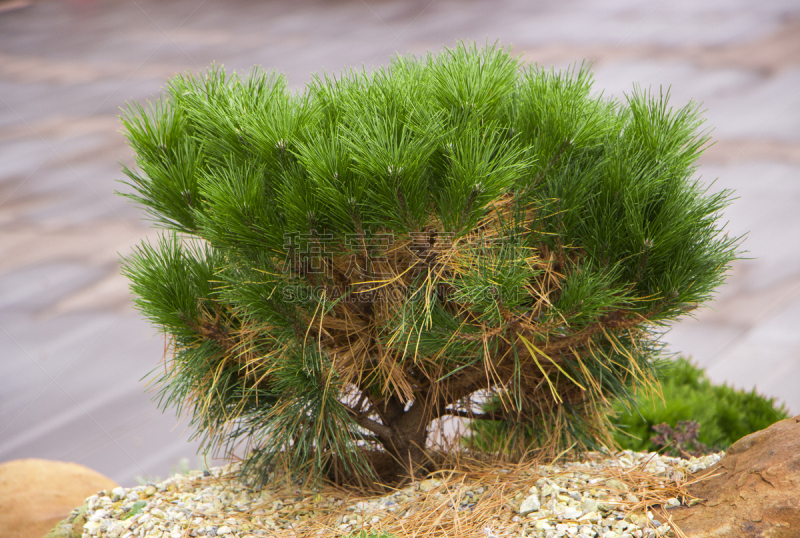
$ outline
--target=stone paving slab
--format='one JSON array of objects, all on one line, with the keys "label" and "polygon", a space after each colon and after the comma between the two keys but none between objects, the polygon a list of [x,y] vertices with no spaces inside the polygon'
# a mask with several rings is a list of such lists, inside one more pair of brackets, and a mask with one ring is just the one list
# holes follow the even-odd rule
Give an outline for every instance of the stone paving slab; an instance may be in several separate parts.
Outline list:
[{"label": "stone paving slab", "polygon": [[713,380],[759,391],[784,401],[793,413],[800,412],[800,247],[800,6],[796,0],[675,0],[469,1],[443,0],[272,0],[264,3],[241,0],[42,0],[20,9],[0,8],[0,461],[23,457],[72,460],[92,467],[125,485],[133,485],[135,475],[166,476],[183,456],[195,463],[196,447],[174,413],[160,413],[139,379],[159,364],[164,343],[131,306],[126,280],[118,274],[117,258],[154,232],[142,219],[142,212],[113,192],[121,188],[119,161],[132,162],[116,117],[126,101],[154,99],[168,76],[188,70],[201,71],[214,61],[246,74],[255,63],[287,74],[291,87],[300,89],[313,73],[385,65],[395,52],[421,54],[466,39],[510,45],[526,60],[562,68],[586,58],[595,64],[596,90],[620,98],[637,83],[645,87],[671,86],[672,103],[702,102],[716,143],[702,158],[701,181],[719,180],[711,189],[734,188],[739,198],[725,213],[731,234],[750,232],[744,246],[755,259],[738,261],[714,304],[677,325],[665,338],[671,350],[683,352],[706,369]]}]

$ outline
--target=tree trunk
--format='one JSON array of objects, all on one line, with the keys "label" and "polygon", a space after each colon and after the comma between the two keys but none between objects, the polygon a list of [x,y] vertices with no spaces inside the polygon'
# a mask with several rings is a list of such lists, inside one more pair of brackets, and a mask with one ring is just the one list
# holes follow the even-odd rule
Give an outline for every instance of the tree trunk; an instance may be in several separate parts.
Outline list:
[{"label": "tree trunk", "polygon": [[425,448],[428,432],[428,424],[430,420],[430,413],[423,401],[417,401],[393,423],[389,425],[392,431],[391,439],[382,440],[385,449],[394,458],[396,478],[401,479],[409,478],[414,479],[425,473],[426,456]]}]

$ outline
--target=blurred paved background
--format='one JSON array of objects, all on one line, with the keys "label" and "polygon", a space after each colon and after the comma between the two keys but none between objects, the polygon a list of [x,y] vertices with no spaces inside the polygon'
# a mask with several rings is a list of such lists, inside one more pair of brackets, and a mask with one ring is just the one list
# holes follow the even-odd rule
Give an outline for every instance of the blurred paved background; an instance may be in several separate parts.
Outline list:
[{"label": "blurred paved background", "polygon": [[264,1],[224,0],[48,1],[0,0],[0,461],[28,456],[79,462],[131,487],[136,476],[166,476],[183,456],[199,464],[183,420],[157,410],[139,379],[159,364],[164,343],[131,306],[126,280],[118,274],[117,260],[151,232],[140,211],[112,192],[122,187],[119,161],[132,162],[116,117],[125,101],[154,98],[168,77],[177,72],[204,70],[213,60],[244,73],[255,63],[287,74],[292,87],[301,89],[312,73],[384,65],[394,53],[438,51],[460,39],[499,41],[534,62],[562,67],[585,58],[595,61],[596,89],[620,97],[636,82],[646,86],[672,85],[673,104],[682,105],[692,98],[704,103],[716,143],[701,160],[703,182],[719,178],[713,188],[734,188],[740,198],[725,214],[731,234],[751,233],[744,245],[754,259],[738,262],[714,304],[679,324],[665,337],[671,349],[691,356],[713,379],[776,397],[800,414],[800,114],[800,4],[795,0],[614,0],[503,0]]}]

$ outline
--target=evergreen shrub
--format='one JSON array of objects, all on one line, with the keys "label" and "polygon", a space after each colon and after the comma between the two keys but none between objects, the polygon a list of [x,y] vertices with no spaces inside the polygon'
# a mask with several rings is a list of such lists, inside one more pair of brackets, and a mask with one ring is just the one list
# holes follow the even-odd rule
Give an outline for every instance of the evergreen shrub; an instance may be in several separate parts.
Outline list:
[{"label": "evergreen shrub", "polygon": [[[205,448],[230,450],[243,441],[247,456],[245,472],[263,480],[281,464],[294,473],[368,481],[375,477],[374,461],[392,459],[385,477],[413,475],[432,464],[425,442],[442,417],[478,418],[507,424],[506,450],[554,456],[569,447],[590,448],[613,442],[608,415],[609,403],[652,384],[658,346],[653,330],[707,301],[737,255],[738,238],[728,237],[716,222],[731,193],[710,193],[693,177],[695,162],[708,140],[696,104],[670,108],[667,97],[636,89],[622,101],[595,95],[587,66],[557,72],[522,64],[505,49],[462,44],[436,55],[396,57],[386,69],[314,77],[303,92],[290,92],[283,77],[256,69],[245,79],[214,66],[202,75],[178,75],[169,81],[164,98],[146,106],[132,102],[122,120],[139,169],[124,167],[129,198],[144,207],[164,232],[154,246],[146,242],[122,263],[142,313],[170,339],[165,366],[155,371],[163,406],[185,410]],[[487,413],[478,404],[493,396],[500,404]],[[532,426],[535,439],[514,433]]]},{"label": "evergreen shrub", "polygon": [[[618,429],[615,433],[615,439],[621,448],[637,451],[657,451],[665,446],[653,440],[658,425],[665,424],[677,430],[681,422],[693,421],[698,424],[697,440],[708,448],[705,452],[725,450],[742,437],[768,427],[778,421],[788,418],[788,414],[783,404],[777,404],[773,398],[768,398],[751,391],[738,390],[726,385],[715,385],[710,382],[703,371],[684,358],[680,358],[670,365],[659,378],[663,399],[659,395],[651,393],[639,398],[629,410],[620,401],[614,404]],[[669,446],[667,451],[675,455],[684,455]]]}]

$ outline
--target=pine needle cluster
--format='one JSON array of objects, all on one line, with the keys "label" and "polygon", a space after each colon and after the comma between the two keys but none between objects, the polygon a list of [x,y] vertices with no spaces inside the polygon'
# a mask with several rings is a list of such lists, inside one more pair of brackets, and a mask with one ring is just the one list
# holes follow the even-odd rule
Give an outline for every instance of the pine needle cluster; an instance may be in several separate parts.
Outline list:
[{"label": "pine needle cluster", "polygon": [[503,47],[460,44],[437,55],[396,57],[387,68],[314,77],[303,92],[290,92],[283,77],[256,69],[246,79],[212,66],[205,75],[172,77],[161,100],[145,106],[133,102],[123,118],[124,130],[136,154],[136,170],[124,166],[130,199],[144,207],[164,232],[155,245],[144,243],[122,263],[142,313],[170,339],[166,366],[157,373],[162,405],[187,412],[207,448],[231,451],[240,443],[247,445],[247,471],[263,480],[275,466],[336,479],[372,480],[376,471],[370,451],[390,456],[390,476],[412,476],[431,462],[425,447],[433,423],[447,416],[498,422],[508,431],[504,450],[554,455],[566,449],[613,445],[608,418],[609,403],[654,384],[659,327],[708,300],[734,259],[740,238],[729,238],[716,223],[731,193],[710,194],[693,178],[695,162],[709,138],[699,130],[702,122],[696,103],[674,110],[667,96],[635,90],[623,102],[594,95],[587,65],[559,72],[522,64]]}]

